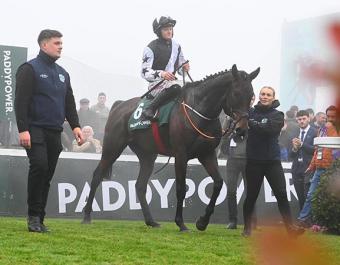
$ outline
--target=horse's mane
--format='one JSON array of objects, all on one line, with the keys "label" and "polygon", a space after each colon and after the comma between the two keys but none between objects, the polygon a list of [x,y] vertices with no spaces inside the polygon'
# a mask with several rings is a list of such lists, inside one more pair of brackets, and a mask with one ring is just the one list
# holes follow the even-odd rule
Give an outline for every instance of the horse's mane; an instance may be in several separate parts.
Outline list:
[{"label": "horse's mane", "polygon": [[184,91],[185,90],[192,87],[196,87],[204,83],[208,82],[212,80],[214,80],[219,77],[224,75],[230,71],[231,70],[225,69],[227,70],[221,71],[219,72],[214,74],[208,75],[202,79],[198,81],[186,83],[183,87]]}]

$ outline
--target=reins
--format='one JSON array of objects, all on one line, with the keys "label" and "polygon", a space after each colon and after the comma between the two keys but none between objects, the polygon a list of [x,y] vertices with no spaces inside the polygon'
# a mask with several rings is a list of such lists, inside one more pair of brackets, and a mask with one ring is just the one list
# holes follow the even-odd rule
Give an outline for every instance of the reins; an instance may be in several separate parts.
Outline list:
[{"label": "reins", "polygon": [[218,117],[211,119],[213,118],[209,118],[200,113],[190,106],[188,105],[183,101],[181,103],[183,110],[185,116],[188,120],[193,129],[197,132],[202,136],[208,139],[219,139],[223,138],[226,134],[230,134],[231,135],[234,131],[237,123],[243,118],[242,116],[235,121],[236,120],[233,120],[231,121],[226,129],[227,130],[222,130],[222,136],[212,136],[205,133],[196,126],[190,117],[188,113],[186,108],[188,108],[195,113],[199,117],[209,121],[213,121],[218,119]]},{"label": "reins", "polygon": [[[210,136],[206,134],[196,127],[195,125],[188,114],[186,108],[187,105],[186,105],[183,100],[182,104],[184,113],[186,118],[187,118],[192,127],[202,136],[209,139],[214,139],[217,137],[211,136]],[[201,113],[199,116],[202,117]],[[195,111],[194,113],[196,113]]]}]

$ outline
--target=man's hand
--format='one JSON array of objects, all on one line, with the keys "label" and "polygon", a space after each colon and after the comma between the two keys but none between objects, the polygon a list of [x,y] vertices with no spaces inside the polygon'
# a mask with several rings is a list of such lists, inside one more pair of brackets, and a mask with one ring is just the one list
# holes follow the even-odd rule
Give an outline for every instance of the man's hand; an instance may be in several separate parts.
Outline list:
[{"label": "man's hand", "polygon": [[176,79],[175,75],[170,72],[164,71],[161,73],[161,77],[165,79],[166,80],[171,81],[176,80]]},{"label": "man's hand", "polygon": [[190,67],[189,63],[187,63],[182,66],[184,72],[189,72],[190,71]]},{"label": "man's hand", "polygon": [[19,142],[21,146],[27,149],[30,149],[31,147],[31,139],[29,131],[25,131],[20,133],[19,134]]},{"label": "man's hand", "polygon": [[73,133],[78,145],[82,145],[84,142],[84,140],[82,132],[80,128],[78,127],[77,127],[73,129]]},{"label": "man's hand", "polygon": [[301,148],[302,144],[301,140],[298,138],[293,138],[292,141],[293,149],[297,150]]}]

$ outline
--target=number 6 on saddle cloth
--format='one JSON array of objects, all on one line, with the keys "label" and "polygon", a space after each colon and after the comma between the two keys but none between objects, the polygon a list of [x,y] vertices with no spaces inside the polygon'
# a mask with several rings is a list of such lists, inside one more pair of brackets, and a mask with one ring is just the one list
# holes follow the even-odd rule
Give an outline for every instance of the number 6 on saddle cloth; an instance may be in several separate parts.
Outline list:
[{"label": "number 6 on saddle cloth", "polygon": [[[149,106],[152,100],[145,98],[143,98],[139,103],[136,109],[132,114],[129,119],[128,125],[129,131],[133,131],[134,130],[150,128],[151,124],[151,120],[142,120],[142,114],[143,110]],[[168,123],[171,111],[177,101],[174,100],[160,107],[156,114],[157,116],[157,120],[158,126],[161,126]]]}]

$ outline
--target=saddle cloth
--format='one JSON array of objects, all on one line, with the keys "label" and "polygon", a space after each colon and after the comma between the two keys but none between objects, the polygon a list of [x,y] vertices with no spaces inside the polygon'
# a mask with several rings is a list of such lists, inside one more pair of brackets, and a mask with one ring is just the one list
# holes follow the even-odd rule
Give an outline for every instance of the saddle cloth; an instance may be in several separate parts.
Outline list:
[{"label": "saddle cloth", "polygon": [[[151,102],[151,100],[146,98],[144,98],[140,100],[136,109],[129,118],[128,127],[130,131],[139,129],[143,129],[150,128],[151,126],[151,121],[149,120],[141,120],[141,115],[143,111]],[[162,107],[158,110],[157,117],[157,123],[159,127],[169,122],[170,113],[176,102],[177,101],[171,101],[165,105],[161,106]]]}]

